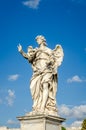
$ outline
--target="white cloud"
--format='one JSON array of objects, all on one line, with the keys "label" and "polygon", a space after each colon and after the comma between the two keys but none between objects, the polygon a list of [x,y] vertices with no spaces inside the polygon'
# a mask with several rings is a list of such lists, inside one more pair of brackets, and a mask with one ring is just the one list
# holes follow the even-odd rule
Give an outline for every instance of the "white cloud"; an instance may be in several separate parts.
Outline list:
[{"label": "white cloud", "polygon": [[19,74],[14,74],[16,75],[10,75],[8,76],[8,80],[13,81],[17,80],[19,78]]},{"label": "white cloud", "polygon": [[18,124],[18,121],[14,121],[11,119],[10,118],[7,122],[7,124],[11,125]]},{"label": "white cloud", "polygon": [[81,125],[83,121],[74,121],[72,124],[68,125],[65,123],[64,126],[67,130],[81,130]]},{"label": "white cloud", "polygon": [[81,79],[78,75],[76,75],[71,78],[67,79],[68,84],[69,83],[76,82],[85,82],[86,80]]},{"label": "white cloud", "polygon": [[68,106],[64,104],[60,106],[59,111],[60,109],[59,114],[66,117],[67,118],[73,118],[77,120],[84,120],[82,119],[86,118],[86,105],[75,106],[73,107],[68,107]]},{"label": "white cloud", "polygon": [[71,106],[69,105],[61,104],[63,105],[59,106],[59,111],[60,109],[59,113],[63,118],[64,116],[67,120],[71,120],[71,119],[75,121],[70,124],[63,123],[63,126],[68,130],[78,130],[76,129],[81,130],[81,125],[83,121],[84,118],[85,120],[86,116],[86,105],[74,106],[69,107]]},{"label": "white cloud", "polygon": [[28,6],[28,7],[33,9],[37,9],[41,0],[28,0],[23,2],[22,1],[23,5]]},{"label": "white cloud", "polygon": [[6,98],[8,105],[11,106],[13,105],[15,97],[15,92],[14,91],[9,89],[8,92],[8,96]]},{"label": "white cloud", "polygon": [[59,114],[64,116],[68,118],[69,116],[70,118],[72,113],[71,110],[67,105],[63,104],[62,104],[59,109],[59,111],[60,109]]},{"label": "white cloud", "polygon": [[74,121],[71,125],[71,127],[81,127],[82,121]]}]

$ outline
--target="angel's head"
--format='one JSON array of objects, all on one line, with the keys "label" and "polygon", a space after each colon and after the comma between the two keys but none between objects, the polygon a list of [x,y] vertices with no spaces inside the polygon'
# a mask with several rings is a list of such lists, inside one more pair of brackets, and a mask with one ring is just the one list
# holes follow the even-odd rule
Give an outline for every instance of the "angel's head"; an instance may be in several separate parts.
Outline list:
[{"label": "angel's head", "polygon": [[36,38],[36,40],[39,45],[43,44],[46,45],[46,40],[44,36],[40,35],[39,34]]}]

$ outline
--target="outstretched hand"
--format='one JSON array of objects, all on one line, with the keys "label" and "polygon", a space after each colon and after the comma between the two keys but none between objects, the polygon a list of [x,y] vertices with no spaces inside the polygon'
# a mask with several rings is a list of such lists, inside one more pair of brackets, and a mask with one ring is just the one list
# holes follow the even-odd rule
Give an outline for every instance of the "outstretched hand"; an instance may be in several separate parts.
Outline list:
[{"label": "outstretched hand", "polygon": [[19,53],[22,49],[22,46],[20,44],[17,46],[18,48]]}]

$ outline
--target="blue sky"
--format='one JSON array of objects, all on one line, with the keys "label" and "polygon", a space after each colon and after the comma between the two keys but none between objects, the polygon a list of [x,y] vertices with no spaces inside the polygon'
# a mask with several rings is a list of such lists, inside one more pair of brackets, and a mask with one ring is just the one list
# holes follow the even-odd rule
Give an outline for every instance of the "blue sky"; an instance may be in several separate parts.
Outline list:
[{"label": "blue sky", "polygon": [[1,0],[0,3],[0,126],[5,125],[9,127],[14,127],[19,126],[16,117],[24,115],[26,112],[31,111],[32,104],[32,100],[29,86],[32,73],[31,65],[20,55],[17,49],[17,46],[20,42],[25,52],[27,52],[27,47],[31,45],[35,48],[37,44],[35,40],[35,37],[40,34],[45,36],[49,48],[54,49],[57,43],[62,45],[64,52],[64,59],[62,64],[59,68],[58,73],[59,77],[57,97],[57,101],[59,112],[61,116],[67,118],[67,120],[63,125],[75,126],[79,126],[81,122],[86,116],[86,0],[32,0],[28,1],[22,0]]}]

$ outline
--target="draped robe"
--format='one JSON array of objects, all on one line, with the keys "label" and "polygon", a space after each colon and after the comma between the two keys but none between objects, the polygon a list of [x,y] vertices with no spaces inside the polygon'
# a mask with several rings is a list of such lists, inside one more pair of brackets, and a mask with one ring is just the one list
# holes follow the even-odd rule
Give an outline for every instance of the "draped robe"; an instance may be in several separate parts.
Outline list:
[{"label": "draped robe", "polygon": [[56,113],[57,109],[56,104],[56,99],[57,83],[57,73],[55,69],[54,67],[53,69],[54,62],[55,61],[51,62],[52,50],[46,47],[45,49],[40,49],[40,48],[36,50],[35,55],[35,57],[32,63],[33,73],[33,75],[30,83],[30,87],[31,93],[33,100],[33,110],[36,111],[40,111],[41,106],[43,98],[43,83],[48,83],[48,90],[49,92],[47,101],[45,107],[45,111],[55,111]]}]

